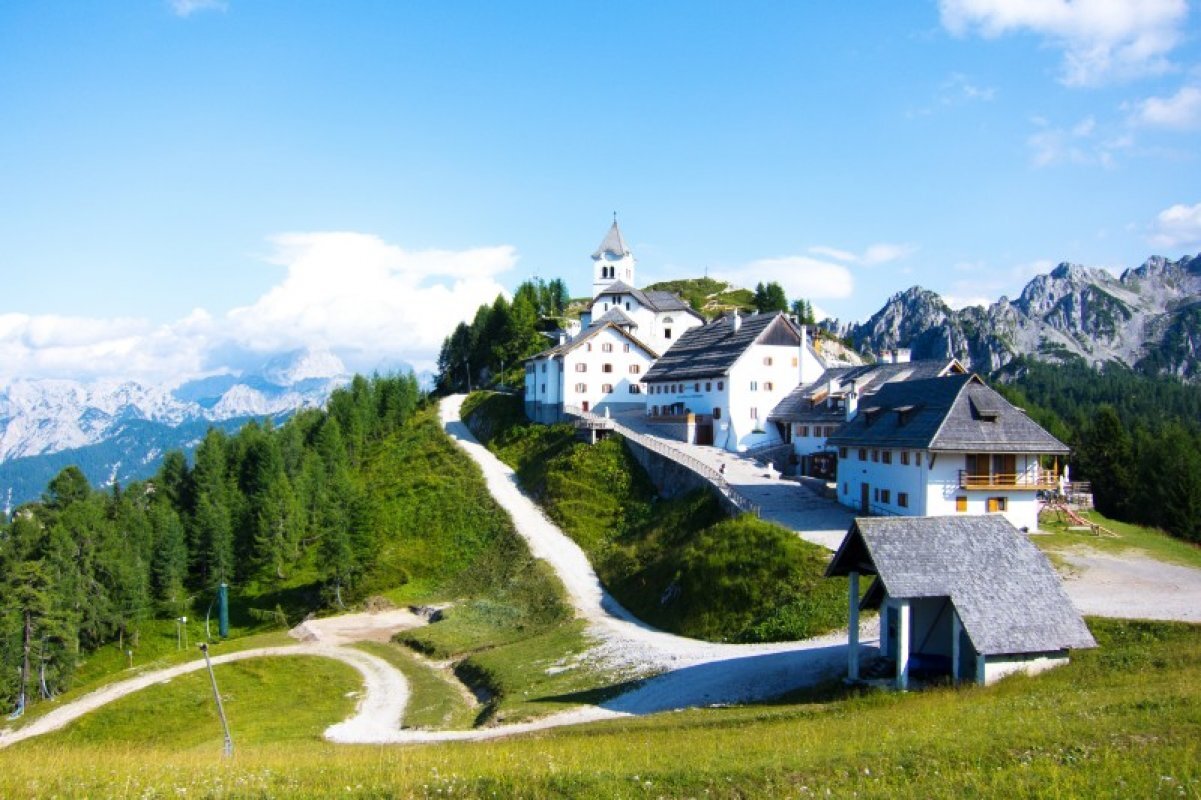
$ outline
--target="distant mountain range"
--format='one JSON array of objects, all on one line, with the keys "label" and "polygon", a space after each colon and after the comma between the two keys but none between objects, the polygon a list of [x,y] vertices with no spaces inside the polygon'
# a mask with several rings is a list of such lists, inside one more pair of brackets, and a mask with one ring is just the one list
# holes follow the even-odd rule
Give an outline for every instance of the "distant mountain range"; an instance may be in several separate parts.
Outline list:
[{"label": "distant mountain range", "polygon": [[332,391],[351,379],[341,361],[327,350],[306,349],[275,356],[256,370],[245,374],[220,374],[170,387],[147,385],[131,381],[101,381],[85,384],[68,380],[18,380],[0,390],[0,504],[8,508],[39,496],[49,479],[67,465],[78,464],[95,485],[123,482],[152,475],[163,454],[173,449],[192,450],[212,424],[231,431],[253,418],[284,418],[300,408],[323,405]]},{"label": "distant mountain range", "polygon": [[1015,301],[1004,297],[991,305],[952,310],[937,293],[915,286],[893,296],[865,323],[848,325],[826,323],[835,333],[849,338],[857,349],[878,352],[899,347],[910,347],[913,359],[957,357],[975,371],[988,372],[1001,368],[1020,354],[1055,363],[1078,357],[1095,366],[1116,361],[1150,375],[1168,375],[1192,383],[1201,382],[1201,255],[1173,261],[1157,256],[1117,277],[1105,270],[1064,263],[1029,282]]}]

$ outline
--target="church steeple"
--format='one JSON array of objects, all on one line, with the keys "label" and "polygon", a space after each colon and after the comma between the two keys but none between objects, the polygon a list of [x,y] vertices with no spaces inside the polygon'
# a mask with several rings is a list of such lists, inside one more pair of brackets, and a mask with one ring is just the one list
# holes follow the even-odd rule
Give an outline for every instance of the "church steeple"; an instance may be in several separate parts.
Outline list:
[{"label": "church steeple", "polygon": [[612,225],[596,251],[592,255],[594,271],[593,298],[615,282],[619,281],[634,287],[636,261],[625,243],[615,213]]}]

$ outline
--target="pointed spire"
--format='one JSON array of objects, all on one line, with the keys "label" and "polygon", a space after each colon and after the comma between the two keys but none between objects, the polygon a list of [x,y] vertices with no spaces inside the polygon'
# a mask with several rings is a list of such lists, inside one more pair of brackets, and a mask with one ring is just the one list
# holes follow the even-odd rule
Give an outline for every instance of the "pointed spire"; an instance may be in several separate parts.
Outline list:
[{"label": "pointed spire", "polygon": [[597,250],[593,254],[594,259],[600,258],[606,254],[619,258],[629,255],[629,251],[619,228],[616,216],[616,212],[614,212],[614,220],[609,230]]}]

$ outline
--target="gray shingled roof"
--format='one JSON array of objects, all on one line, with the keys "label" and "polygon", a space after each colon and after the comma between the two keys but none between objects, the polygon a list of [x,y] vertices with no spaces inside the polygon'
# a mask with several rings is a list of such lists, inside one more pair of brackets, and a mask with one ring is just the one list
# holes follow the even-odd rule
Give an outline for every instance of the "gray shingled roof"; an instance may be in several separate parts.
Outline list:
[{"label": "gray shingled roof", "polygon": [[631,318],[618,306],[614,306],[591,324],[595,325],[599,325],[609,321],[620,326],[630,326],[637,327],[637,323]]},{"label": "gray shingled roof", "polygon": [[800,335],[783,313],[751,315],[743,317],[738,331],[734,331],[731,317],[723,317],[708,324],[692,328],[685,332],[647,372],[644,381],[680,380],[724,376],[743,353],[773,326],[777,326],[771,335],[782,335],[799,345]]},{"label": "gray shingled roof", "polygon": [[768,419],[786,422],[826,422],[843,419],[845,414],[842,410],[828,408],[824,402],[813,403],[815,399],[824,400],[832,381],[835,386],[835,394],[845,393],[853,382],[861,399],[878,391],[886,383],[903,380],[920,380],[939,377],[955,369],[962,369],[954,359],[942,360],[921,360],[904,363],[875,364],[859,366],[828,368],[816,381],[796,388],[769,413]]},{"label": "gray shingled roof", "polygon": [[894,598],[950,597],[976,650],[985,655],[1040,652],[1096,647],[1096,643],[1063,588],[1051,564],[1030,540],[1001,515],[961,516],[857,518],[827,570],[827,576],[847,575],[852,570],[880,576],[864,600],[864,607],[877,606],[884,592]]},{"label": "gray shingled roof", "polygon": [[599,258],[606,254],[613,255],[619,258],[629,254],[629,250],[625,243],[615,218],[610,229],[593,255],[593,258]]},{"label": "gray shingled roof", "polygon": [[637,289],[622,281],[618,280],[605,287],[596,297],[593,302],[603,296],[610,295],[614,296],[628,294],[635,298],[642,306],[656,312],[677,311],[687,312],[700,319],[704,318],[678,295],[672,292],[657,290],[646,291]]},{"label": "gray shingled roof", "polygon": [[573,339],[529,357],[522,361],[529,361],[543,358],[556,357],[568,353],[592,338],[606,328],[612,328],[625,338],[649,354],[652,359],[660,357],[657,351],[634,336],[628,331],[610,321],[602,322],[598,321],[587,328]]},{"label": "gray shingled roof", "polygon": [[858,414],[826,441],[833,446],[926,449],[935,451],[1013,453],[1067,454],[1070,449],[972,374],[888,383],[873,395],[860,401]]}]

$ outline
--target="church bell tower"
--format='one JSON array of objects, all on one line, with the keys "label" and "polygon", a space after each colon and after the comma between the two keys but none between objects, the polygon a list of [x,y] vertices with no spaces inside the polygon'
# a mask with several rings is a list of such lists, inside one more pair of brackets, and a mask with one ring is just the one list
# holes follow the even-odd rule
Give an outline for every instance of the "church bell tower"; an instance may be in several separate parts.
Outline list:
[{"label": "church bell tower", "polygon": [[591,255],[594,265],[593,298],[613,284],[619,281],[635,288],[635,271],[636,261],[624,241],[615,214],[612,225],[596,251]]}]

